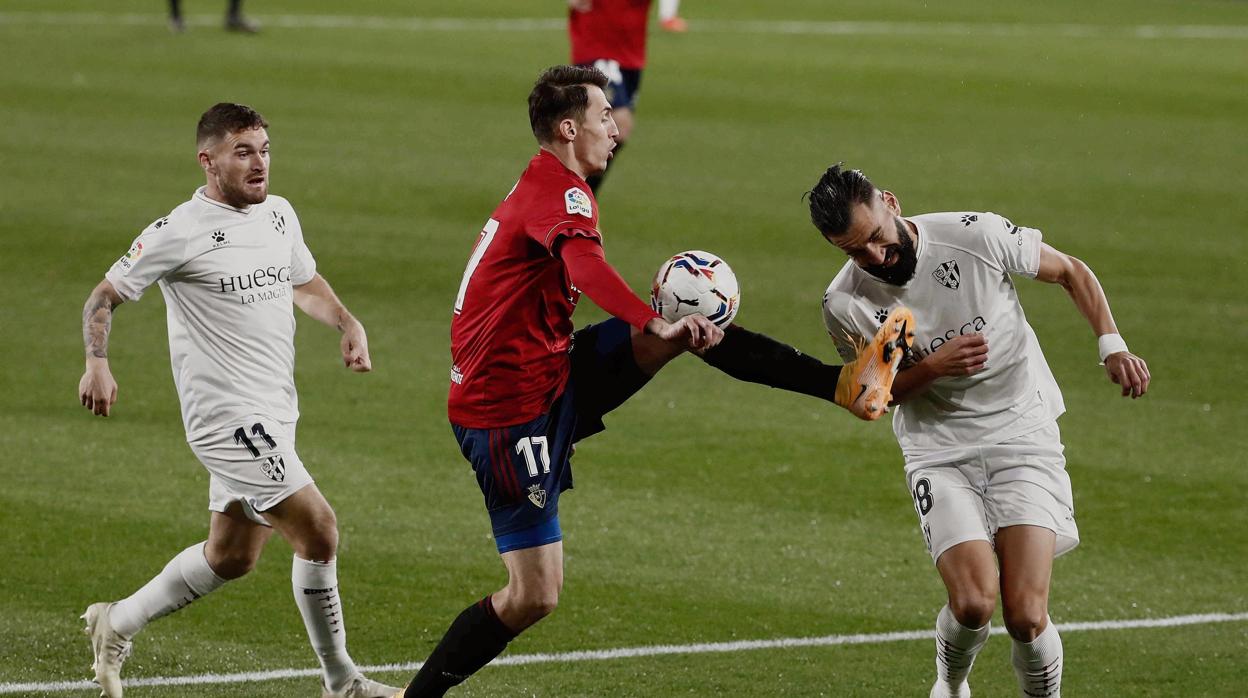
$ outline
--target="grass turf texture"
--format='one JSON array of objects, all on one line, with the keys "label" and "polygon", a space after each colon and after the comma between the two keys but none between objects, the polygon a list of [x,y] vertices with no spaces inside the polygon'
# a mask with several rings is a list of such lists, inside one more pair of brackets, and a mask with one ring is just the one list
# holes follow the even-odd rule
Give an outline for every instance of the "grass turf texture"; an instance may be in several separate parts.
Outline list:
[{"label": "grass turf texture", "polygon": [[[55,24],[0,18],[0,228],[5,360],[0,397],[0,683],[84,678],[89,656],[77,616],[89,602],[126,595],[206,532],[206,476],[184,444],[169,368],[160,293],[118,309],[110,347],[121,399],[111,420],[94,419],[74,402],[81,369],[80,308],[87,293],[136,233],[203,183],[192,151],[194,119],[215,100],[250,102],[273,123],[273,191],[293,200],[321,270],[368,328],[376,372],[358,377],[341,369],[334,332],[302,317],[297,341],[301,455],[340,517],[340,572],[353,657],[365,664],[422,660],[458,611],[504,581],[473,480],[445,424],[449,310],[472,240],[533,151],[523,101],[539,69],[567,59],[562,29],[491,33],[271,27],[257,38],[222,34],[215,14],[176,37],[159,24]],[[1242,436],[1248,374],[1229,354],[1248,339],[1241,156],[1247,150],[1244,39],[1060,38],[1044,25],[1248,25],[1248,9],[1235,2],[969,3],[855,5],[808,0],[776,6],[736,0],[689,4],[690,35],[653,35],[636,133],[601,195],[608,256],[639,292],[668,253],[703,248],[729,259],[744,286],[740,322],[831,360],[816,304],[842,259],[810,229],[800,197],[826,165],[842,158],[900,196],[905,211],[992,210],[1045,231],[1046,241],[1085,260],[1100,274],[1130,347],[1149,361],[1155,384],[1144,401],[1124,402],[1096,365],[1092,334],[1059,288],[1020,282],[1024,303],[1067,399],[1064,433],[1083,545],[1055,566],[1051,613],[1057,622],[1248,610]],[[809,399],[736,383],[693,360],[680,360],[608,420],[610,429],[577,448],[577,488],[563,499],[568,581],[559,611],[513,644],[517,654],[928,628],[944,594],[922,547],[891,432]],[[930,683],[932,646],[922,642],[487,669],[461,695],[921,695]],[[124,675],[133,677],[313,666],[289,589],[289,547],[275,539],[254,573],[143,632]],[[1073,695],[1234,695],[1248,639],[1244,624],[1068,635],[1067,690]],[[697,31],[699,18],[1023,23],[1034,30],[1017,36],[790,36]],[[370,3],[368,8],[286,0],[253,5],[258,17],[299,13],[558,18],[560,4],[532,2]],[[983,696],[1013,692],[1006,639],[994,637],[972,676]],[[315,695],[315,679],[195,689],[195,696]],[[95,2],[11,0],[5,12],[99,12]],[[124,0],[108,12],[156,13],[156,3]],[[186,688],[133,688],[133,697],[187,695]],[[577,324],[603,317],[586,302]]]}]

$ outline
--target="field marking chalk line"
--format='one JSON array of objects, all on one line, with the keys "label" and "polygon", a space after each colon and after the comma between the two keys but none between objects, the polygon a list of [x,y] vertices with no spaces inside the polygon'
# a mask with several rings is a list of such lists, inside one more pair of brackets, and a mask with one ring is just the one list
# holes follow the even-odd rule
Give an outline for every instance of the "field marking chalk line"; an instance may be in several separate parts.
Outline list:
[{"label": "field marking chalk line", "polygon": [[[832,635],[815,637],[649,646],[539,654],[527,654],[504,656],[490,663],[489,667],[613,660],[657,656],[736,652],[756,650],[879,644],[930,639],[933,633],[930,629],[864,634]],[[1248,612],[1196,614],[1161,618],[1075,622],[1056,624],[1062,633],[1108,630],[1145,629],[1248,621]],[[277,669],[266,671],[125,679],[125,687],[154,686],[180,686],[246,683],[319,676],[320,669]],[[90,680],[20,683],[0,683],[0,694],[29,693],[47,693],[98,690],[98,686]],[[359,667],[364,673],[413,672],[421,667],[420,661]],[[995,627],[991,632],[995,635],[1004,634],[1005,628]]]}]

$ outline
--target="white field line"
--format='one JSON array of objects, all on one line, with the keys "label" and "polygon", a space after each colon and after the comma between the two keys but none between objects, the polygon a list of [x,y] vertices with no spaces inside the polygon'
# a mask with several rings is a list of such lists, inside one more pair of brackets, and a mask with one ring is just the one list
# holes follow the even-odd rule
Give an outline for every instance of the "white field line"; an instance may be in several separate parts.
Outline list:
[{"label": "white field line", "polygon": [[[738,652],[755,650],[876,644],[931,639],[931,629],[880,633],[708,643],[677,645],[656,645],[639,647],[506,656],[495,660],[488,666],[512,666],[545,663],[563,663],[625,659],[656,656]],[[320,669],[278,669],[267,671],[128,679],[124,681],[126,687],[153,686],[176,686],[264,682],[274,680],[320,676]],[[1057,626],[1062,633],[1104,630],[1143,629],[1248,621],[1248,613],[1213,613],[1162,618],[1061,623]],[[0,683],[0,694],[29,693],[46,693],[99,690],[94,682],[79,680],[39,683]],[[420,661],[359,667],[366,673],[415,672],[421,667]],[[994,635],[1004,634],[1005,629],[998,627],[991,630]]]},{"label": "white field line", "polygon": [[[696,20],[696,32],[743,34],[800,35],[864,35],[919,36],[1103,38],[1233,40],[1248,40],[1248,25],[1106,25],[1059,23],[875,22],[866,21]],[[262,24],[267,27],[318,29],[351,29],[418,32],[548,32],[565,30],[566,20],[559,18],[438,18],[329,15],[259,15]],[[96,25],[163,26],[167,21],[161,13],[0,12],[0,25]],[[220,15],[193,15],[186,18],[191,26],[213,26],[221,23]]]}]

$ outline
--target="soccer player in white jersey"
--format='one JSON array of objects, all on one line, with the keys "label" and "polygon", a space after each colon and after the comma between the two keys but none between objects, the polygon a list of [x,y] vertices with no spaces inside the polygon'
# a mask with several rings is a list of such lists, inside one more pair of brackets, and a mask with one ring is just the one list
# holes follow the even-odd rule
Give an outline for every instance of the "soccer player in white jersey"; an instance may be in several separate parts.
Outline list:
[{"label": "soccer player in white jersey", "polygon": [[913,355],[895,379],[893,427],[904,456],[906,477],[927,546],[949,595],[936,620],[936,679],[931,696],[969,696],[967,680],[973,660],[989,637],[989,623],[1000,592],[1004,622],[1013,642],[1013,663],[1022,695],[1060,696],[1063,645],[1046,612],[1053,559],[1078,544],[1072,494],[1056,419],[1064,410],[1062,396],[1017,297],[1013,276],[1062,285],[1098,338],[1100,359],[1110,380],[1121,386],[1122,395],[1137,398],[1146,392],[1150,377],[1145,361],[1131,354],[1116,328],[1105,294],[1091,270],[1082,262],[1042,242],[1040,230],[1021,227],[994,213],[935,213],[903,218],[896,195],[876,188],[861,172],[837,166],[828,169],[808,196],[812,222],[826,239],[850,257],[828,288],[823,301],[826,326],[843,355],[852,356],[854,338],[872,335],[889,309],[901,303],[913,309],[917,324]]},{"label": "soccer player in white jersey", "polygon": [[146,228],[88,297],[82,317],[87,366],[78,389],[83,406],[106,417],[117,399],[117,385],[108,367],[107,348],[113,310],[124,301],[137,301],[150,285],[158,282],[166,303],[171,362],[189,447],[210,473],[208,539],[182,551],[152,580],[124,600],[92,604],[84,614],[94,653],[94,670],[104,696],[121,697],[120,667],[131,650],[131,638],[149,622],[179,609],[252,569],[274,528],[293,546],[292,592],[322,669],[325,698],[387,697],[397,690],[363,677],[347,654],[335,559],[338,536],[334,512],[312,480],[296,452],[297,397],[293,380],[295,319],[292,305],[342,332],[341,353],[347,368],[360,373],[372,370],[365,331],[318,273],[292,206],[284,198],[268,194],[270,151],[266,120],[247,106],[221,103],[204,112],[197,129],[198,158],[207,182],[187,201]]}]

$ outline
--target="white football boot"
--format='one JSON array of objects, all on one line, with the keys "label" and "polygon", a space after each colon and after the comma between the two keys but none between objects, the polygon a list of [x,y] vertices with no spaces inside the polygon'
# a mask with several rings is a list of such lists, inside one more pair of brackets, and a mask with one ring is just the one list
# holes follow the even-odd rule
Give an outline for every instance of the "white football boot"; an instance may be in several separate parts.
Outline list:
[{"label": "white football boot", "polygon": [[101,686],[101,696],[108,698],[122,698],[123,691],[119,673],[123,663],[130,654],[132,643],[113,630],[107,613],[112,603],[102,602],[90,605],[81,617],[86,623],[84,630],[91,640],[94,659],[92,669],[95,673],[95,681]]},{"label": "white football boot", "polygon": [[389,686],[367,678],[361,673],[357,673],[345,689],[338,691],[332,691],[327,688],[323,690],[322,698],[391,698],[402,693],[404,689]]}]

